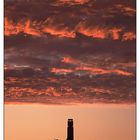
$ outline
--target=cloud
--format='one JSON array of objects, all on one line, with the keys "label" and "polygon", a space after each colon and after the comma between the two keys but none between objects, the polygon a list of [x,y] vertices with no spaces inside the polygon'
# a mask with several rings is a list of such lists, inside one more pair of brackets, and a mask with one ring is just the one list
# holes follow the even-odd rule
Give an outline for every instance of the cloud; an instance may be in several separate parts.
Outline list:
[{"label": "cloud", "polygon": [[114,29],[110,29],[111,35],[112,33],[112,37],[115,41],[116,40],[120,38],[120,34],[119,33],[123,30],[120,28],[121,29],[117,28],[119,29],[115,28]]},{"label": "cloud", "polygon": [[78,0],[59,0],[31,1],[25,2],[24,0],[12,1],[5,0],[5,5],[5,74],[5,102],[22,102],[54,104],[83,103],[135,103],[135,99],[136,95],[135,90],[136,60],[135,56],[136,52],[135,17],[136,19],[135,0],[113,0],[109,1]]},{"label": "cloud", "polygon": [[93,27],[90,28],[89,26],[88,28],[84,27],[85,26],[80,23],[77,27],[77,31],[80,33],[90,37],[97,38],[101,38],[102,39],[106,38],[105,31],[106,30],[100,29],[98,28],[100,27],[91,28]]},{"label": "cloud", "polygon": [[83,67],[79,67],[75,69],[78,70],[83,70],[88,71],[94,74],[98,75],[99,73],[99,75],[102,74],[108,74],[115,73],[119,75],[130,76],[134,75],[131,73],[116,69],[111,70],[107,70],[99,68]]},{"label": "cloud", "polygon": [[[17,23],[13,23],[13,21],[8,19],[9,18],[5,18],[5,34],[6,36],[15,35],[22,33],[26,33],[25,34],[37,37],[39,37],[44,34],[47,33],[55,36],[62,37],[66,37],[75,38],[75,34],[74,31],[71,31],[67,28],[69,27],[62,27],[64,26],[60,27],[58,25],[58,27],[54,25],[49,24],[51,23],[48,23],[47,24],[45,20],[44,23],[39,23],[41,22],[37,23],[36,21],[32,21],[29,19],[24,20],[26,21],[20,21]],[[46,21],[48,22],[48,20]]]},{"label": "cloud", "polygon": [[[8,19],[9,18],[5,17],[5,27],[4,25],[5,29],[4,32],[6,36],[15,35],[22,33],[29,34],[27,35],[37,36],[37,37],[41,36],[41,31],[40,33],[39,29],[35,29],[37,28],[36,26],[36,22],[31,22],[28,18],[27,20],[23,22],[19,21],[18,23],[13,23],[13,21]],[[36,27],[31,27],[34,25]]]},{"label": "cloud", "polygon": [[120,4],[118,4],[117,3],[116,8],[122,12],[122,14],[129,16],[134,16],[136,14],[136,10],[134,8]]},{"label": "cloud", "polygon": [[53,19],[48,18],[46,22],[47,22],[46,26],[45,24],[42,30],[43,33],[48,33],[55,36],[62,37],[75,38],[76,35],[74,31],[70,30],[69,28],[64,26],[65,25],[59,25],[59,23],[57,27],[53,22],[54,22]]},{"label": "cloud", "polygon": [[70,73],[74,71],[70,69],[62,69],[56,68],[52,68],[51,72],[56,73],[63,73],[61,74]]},{"label": "cloud", "polygon": [[[25,24],[24,31],[24,33],[35,36],[40,36],[41,35],[40,31],[36,30],[37,29],[31,28],[31,25],[31,21],[29,20],[27,20]],[[36,24],[34,23],[32,23],[32,24]]]},{"label": "cloud", "polygon": [[[118,40],[122,38],[122,41],[133,40],[137,39],[136,38],[135,36],[136,36],[134,32],[126,32],[121,28],[114,27],[110,27],[94,26],[87,26],[85,22],[81,22],[76,25],[75,26],[73,29],[71,29],[67,26],[61,25],[61,24],[56,25],[53,20],[49,18],[43,22],[32,21],[29,19],[24,20],[26,21],[19,21],[16,23],[15,23],[11,20],[9,20],[6,16],[5,18],[5,33],[4,31],[5,36],[17,35],[21,33],[37,37],[45,37],[45,34],[49,34],[53,36],[56,36],[64,38],[77,38],[76,33],[79,33],[84,35],[88,37],[100,39],[109,39]],[[121,35],[122,33],[122,37]]]},{"label": "cloud", "polygon": [[5,19],[4,23],[5,21],[4,30],[4,34],[7,36],[15,34],[17,34],[21,31],[19,31],[16,29],[15,29],[12,21],[7,19],[6,17]]},{"label": "cloud", "polygon": [[134,76],[130,77],[124,78],[124,76],[115,76],[109,77],[105,75],[98,77],[84,77],[86,78],[69,75],[68,75],[64,77],[60,75],[49,75],[45,77],[45,75],[40,75],[38,78],[37,73],[34,76],[30,77],[20,77],[16,76],[12,77],[11,76],[6,78],[5,81],[5,102],[31,102],[51,104],[59,103],[60,104],[66,104],[79,102],[80,103],[126,103],[124,104],[130,103],[134,103],[135,101],[135,93],[133,89],[135,85],[133,82]]},{"label": "cloud", "polygon": [[75,5],[84,4],[88,2],[90,0],[58,0],[59,5],[60,4],[64,4]]},{"label": "cloud", "polygon": [[[87,65],[88,63],[83,62],[79,64],[76,63],[75,67],[71,68],[50,68],[53,66],[49,66],[49,68],[42,67],[28,68],[23,66],[19,67],[10,67],[6,65],[5,74],[5,102],[31,102],[51,104],[59,104],[82,103],[122,103],[126,104],[135,102],[135,71],[130,71],[130,66],[133,70],[136,66],[132,63],[118,63],[116,67],[124,68],[128,70],[127,71],[116,69],[107,69],[91,67],[79,67],[79,65]],[[60,64],[63,63],[60,58]]]},{"label": "cloud", "polygon": [[61,62],[71,64],[77,64],[82,63],[78,60],[74,59],[73,58],[68,56],[64,56],[61,61]]},{"label": "cloud", "polygon": [[103,39],[107,39],[111,36],[112,39],[115,40],[119,39],[120,38],[120,34],[118,33],[122,32],[122,29],[120,28],[114,28],[102,27],[98,26],[92,27],[94,26],[88,27],[87,28],[85,23],[81,23],[77,25],[77,28],[76,26],[77,32],[78,32],[87,36],[95,38]]},{"label": "cloud", "polygon": [[122,38],[123,41],[132,40],[136,39],[136,37],[135,33],[131,32],[125,32],[127,33],[123,34],[123,40]]}]

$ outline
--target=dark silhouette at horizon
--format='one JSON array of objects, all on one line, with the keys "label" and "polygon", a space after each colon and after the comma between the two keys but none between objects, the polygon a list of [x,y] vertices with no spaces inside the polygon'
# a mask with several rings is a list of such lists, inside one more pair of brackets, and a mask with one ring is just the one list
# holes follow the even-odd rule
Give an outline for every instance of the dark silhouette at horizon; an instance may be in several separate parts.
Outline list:
[{"label": "dark silhouette at horizon", "polygon": [[67,129],[67,140],[74,140],[74,136],[73,125],[73,119],[68,119],[67,126],[68,124]]}]

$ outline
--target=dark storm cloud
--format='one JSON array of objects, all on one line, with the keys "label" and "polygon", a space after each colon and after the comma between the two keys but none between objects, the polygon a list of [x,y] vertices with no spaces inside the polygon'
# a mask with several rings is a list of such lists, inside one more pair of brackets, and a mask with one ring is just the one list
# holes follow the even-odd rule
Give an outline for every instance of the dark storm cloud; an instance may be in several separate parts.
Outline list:
[{"label": "dark storm cloud", "polygon": [[[84,103],[92,103],[96,102],[111,103],[131,103],[135,102],[135,94],[134,90],[135,84],[134,79],[135,81],[135,76],[131,75],[120,75],[109,73],[111,74],[103,74],[89,75],[88,73],[82,74],[84,72],[78,74],[78,72],[74,72],[66,74],[58,73],[53,73],[46,69],[42,70],[43,69],[39,69],[23,68],[25,69],[13,70],[6,70],[5,75],[6,76],[5,81],[5,101],[14,102],[34,102],[43,103],[41,102],[48,103],[55,103],[55,99],[57,103],[77,103],[75,102]],[[50,102],[47,101],[49,100]]]},{"label": "dark storm cloud", "polygon": [[[61,37],[65,37],[76,38],[76,33],[79,32],[89,37],[98,38],[104,39],[104,38],[121,39],[123,40],[123,35],[127,32],[131,32],[135,40],[135,2],[131,1],[123,1],[125,2],[117,1],[67,1],[63,1],[56,1],[31,1],[27,2],[23,1],[19,1],[15,3],[15,1],[6,2],[5,7],[6,8],[5,13],[5,34],[6,36],[17,34],[21,32],[31,35],[36,36],[41,36],[46,33],[52,35]],[[69,3],[76,3],[81,3],[81,5],[69,5]],[[65,3],[63,4],[60,3]]]},{"label": "dark storm cloud", "polygon": [[16,0],[6,0],[5,3],[5,102],[35,102],[53,104],[59,104],[74,103],[78,102],[83,103],[93,103],[97,102],[110,103],[135,103],[135,57],[136,45],[135,41],[136,37],[135,32],[135,23],[136,13],[134,0],[72,0],[46,0],[42,1],[38,0]]}]

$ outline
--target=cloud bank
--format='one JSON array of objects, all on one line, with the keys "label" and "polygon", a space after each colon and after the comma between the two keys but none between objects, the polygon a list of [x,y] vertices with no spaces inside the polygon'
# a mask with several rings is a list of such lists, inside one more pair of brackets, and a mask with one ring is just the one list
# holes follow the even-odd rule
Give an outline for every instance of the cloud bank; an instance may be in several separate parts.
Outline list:
[{"label": "cloud bank", "polygon": [[13,1],[5,0],[5,28],[4,32],[5,38],[5,102],[43,103],[50,104],[88,103],[124,103],[126,104],[135,103],[136,98],[135,87],[136,48],[136,37],[135,28],[136,10],[135,6],[136,4],[134,0],[106,0],[102,1],[98,0],[47,0],[42,1],[22,0]]}]

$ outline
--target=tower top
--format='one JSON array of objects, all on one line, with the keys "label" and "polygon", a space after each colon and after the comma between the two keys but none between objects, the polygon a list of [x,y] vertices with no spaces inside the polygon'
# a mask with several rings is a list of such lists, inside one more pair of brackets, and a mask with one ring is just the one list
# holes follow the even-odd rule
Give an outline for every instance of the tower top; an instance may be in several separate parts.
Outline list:
[{"label": "tower top", "polygon": [[73,119],[68,119],[68,126],[71,126],[72,128],[73,124]]},{"label": "tower top", "polygon": [[74,120],[72,119],[68,119],[69,122],[70,120],[70,122]]}]

